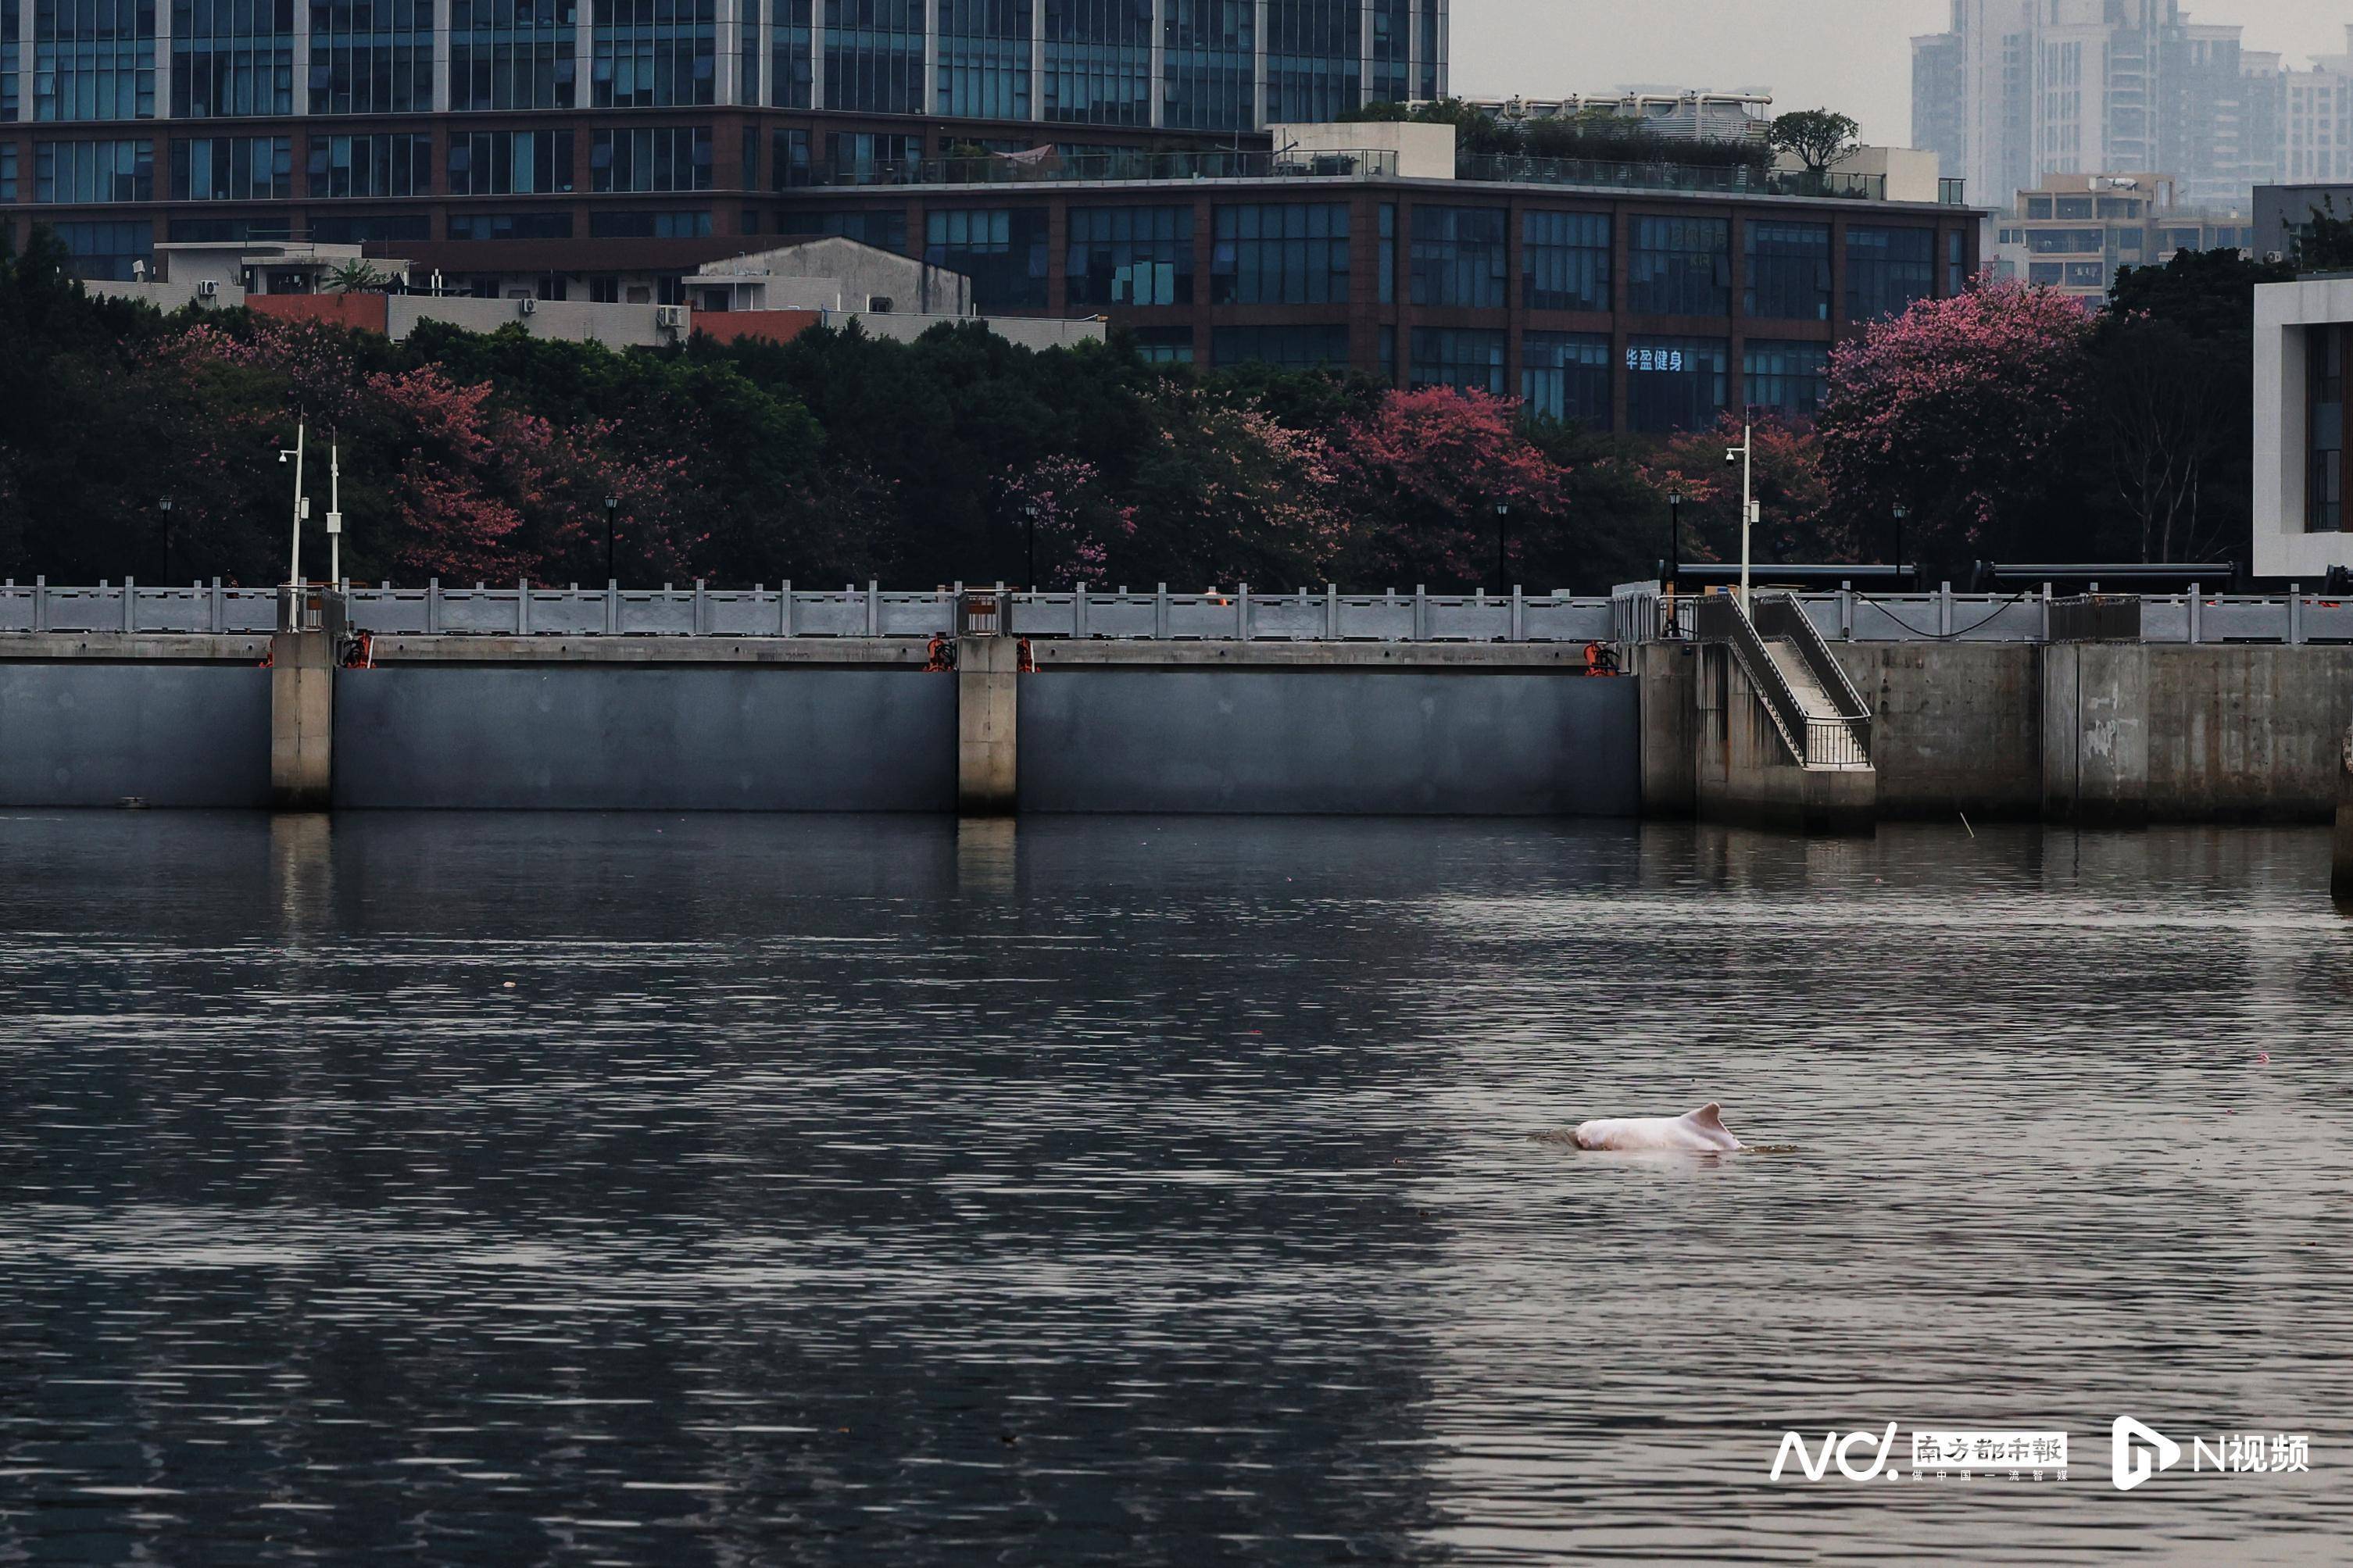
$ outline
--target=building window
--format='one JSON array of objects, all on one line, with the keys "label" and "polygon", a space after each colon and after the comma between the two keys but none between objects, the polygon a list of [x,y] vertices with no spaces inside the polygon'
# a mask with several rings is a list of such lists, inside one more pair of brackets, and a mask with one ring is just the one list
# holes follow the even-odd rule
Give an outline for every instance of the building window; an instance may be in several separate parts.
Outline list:
[{"label": "building window", "polygon": [[70,271],[85,279],[123,281],[132,280],[134,265],[153,261],[153,225],[147,222],[64,222],[50,226],[69,253]]},{"label": "building window", "polygon": [[1264,363],[1284,369],[1303,371],[1345,370],[1349,363],[1349,330],[1345,323],[1250,327],[1217,327],[1212,331],[1212,363],[1220,368],[1246,363]]},{"label": "building window", "polygon": [[1947,257],[1947,297],[1955,297],[1962,293],[1966,286],[1966,237],[1960,230],[1952,230],[1946,235]]},{"label": "building window", "polygon": [[1728,348],[1724,341],[1640,337],[1630,340],[1623,363],[1628,383],[1629,428],[1639,433],[1662,434],[1713,427],[1727,404]]},{"label": "building window", "polygon": [[1417,205],[1411,213],[1410,298],[1414,305],[1500,309],[1507,303],[1507,215],[1504,209]]},{"label": "building window", "polygon": [[2307,330],[2309,465],[2306,502],[2306,529],[2313,532],[2339,532],[2343,527],[2343,465],[2345,443],[2345,350],[2347,332],[2341,328],[2327,327]]},{"label": "building window", "polygon": [[285,200],[291,196],[291,141],[286,137],[242,137],[174,140],[171,142],[171,198],[179,201],[235,200]]},{"label": "building window", "polygon": [[715,0],[595,0],[591,101],[594,107],[649,108],[708,105],[714,101],[716,37]]},{"label": "building window", "polygon": [[34,0],[34,101],[36,121],[80,121],[153,118],[156,11],[151,0],[115,0],[111,5],[86,0]]},{"label": "building window", "polygon": [[765,101],[774,107],[811,108],[814,56],[812,0],[770,0],[770,68]]},{"label": "building window", "polygon": [[132,141],[50,142],[36,142],[36,202],[74,205],[152,202],[154,198],[153,144],[150,139]]},{"label": "building window", "polygon": [[451,0],[450,107],[457,110],[569,108],[576,103],[576,6],[574,0]]},{"label": "building window", "polygon": [[591,238],[651,238],[672,239],[708,237],[712,232],[712,213],[708,209],[690,211],[639,212],[591,212],[589,232]]},{"label": "building window", "polygon": [[1371,0],[1371,28],[1370,51],[1372,72],[1367,93],[1370,101],[1403,103],[1414,97],[1410,68],[1411,23],[1411,0]]},{"label": "building window", "polygon": [[1730,312],[1729,223],[1724,219],[1635,217],[1630,248],[1628,310],[1636,315],[1728,316]]},{"label": "building window", "polygon": [[[1925,228],[1899,229],[1851,226],[1846,236],[1847,314],[1851,321],[1872,321],[1903,313],[1915,301],[1932,296],[1935,286],[1935,232]],[[2099,249],[2099,231],[2092,229],[2092,250]],[[2030,249],[2041,249],[2030,241]]]},{"label": "building window", "polygon": [[18,146],[14,141],[0,142],[0,203],[15,203],[18,195]]},{"label": "building window", "polygon": [[973,281],[976,305],[981,310],[1039,310],[1047,306],[1047,214],[1039,209],[951,209],[927,213],[925,262],[967,275]]},{"label": "building window", "polygon": [[1605,334],[1529,332],[1524,334],[1521,397],[1529,415],[1566,422],[1573,422],[1593,430],[1608,430],[1611,425],[1611,340]]},{"label": "building window", "polygon": [[2064,281],[2064,268],[2061,263],[2030,263],[2028,270],[2029,283],[2033,286],[2058,287]]},{"label": "building window", "polygon": [[448,220],[448,238],[452,241],[495,241],[533,239],[570,239],[573,228],[571,213],[563,211],[540,211],[524,213],[492,214],[471,212],[451,214]]},{"label": "building window", "polygon": [[590,153],[592,190],[598,193],[697,191],[712,188],[712,140],[711,127],[656,127],[592,131]]},{"label": "building window", "polygon": [[922,136],[898,133],[831,133],[828,139],[828,161],[832,173],[832,183],[861,184],[902,184],[921,173],[923,147]]},{"label": "building window", "polygon": [[2035,197],[2030,196],[2027,201],[2026,216],[2029,220],[2052,218],[2053,215],[2053,200],[2047,196]]},{"label": "building window", "polygon": [[16,122],[21,118],[20,82],[22,61],[20,31],[22,12],[20,0],[0,0],[0,123]]},{"label": "building window", "polygon": [[1398,206],[1390,202],[1378,205],[1378,237],[1379,266],[1378,300],[1381,304],[1393,304],[1396,300],[1398,251]]},{"label": "building window", "polygon": [[1073,208],[1068,212],[1067,298],[1071,306],[1164,306],[1193,303],[1193,210],[1187,206]]},{"label": "building window", "polygon": [[788,207],[779,214],[776,228],[778,235],[800,237],[839,237],[902,254],[909,254],[907,216],[904,209],[828,211]]},{"label": "building window", "polygon": [[1344,204],[1277,204],[1222,206],[1215,208],[1211,295],[1213,304],[1345,304],[1349,299],[1349,207]]},{"label": "building window", "polygon": [[1747,404],[1774,410],[1790,423],[1811,422],[1827,394],[1829,348],[1825,343],[1750,341],[1744,349],[1745,400]]},{"label": "building window", "polygon": [[332,214],[312,216],[310,221],[311,238],[318,243],[345,245],[422,242],[429,240],[430,221],[423,213],[395,216],[361,216]]},{"label": "building window", "polygon": [[2064,283],[2069,288],[2105,290],[2110,282],[2106,265],[2100,261],[2071,262],[2064,263]]},{"label": "building window", "polygon": [[454,195],[501,195],[518,194],[564,194],[575,190],[573,132],[450,132],[447,155],[448,194]]},{"label": "building window", "polygon": [[307,100],[312,115],[428,111],[432,106],[433,38],[436,12],[435,0],[311,0]]},{"label": "building window", "polygon": [[2103,251],[2105,244],[2105,231],[2095,228],[2084,229],[2052,229],[2029,231],[2026,243],[2030,253],[2038,255],[2097,254]]},{"label": "building window", "polygon": [[805,129],[777,128],[772,133],[771,160],[772,188],[778,191],[807,186],[813,183],[810,132]]},{"label": "building window", "polygon": [[1423,0],[1420,17],[1421,41],[1419,55],[1420,78],[1415,96],[1424,100],[1434,100],[1445,96],[1446,39],[1442,7],[1433,0]]},{"label": "building window", "polygon": [[1756,319],[1828,321],[1831,318],[1832,285],[1831,229],[1828,224],[1772,222],[1752,219],[1746,226],[1746,278],[1744,306],[1746,316]]},{"label": "building window", "polygon": [[1410,336],[1410,380],[1417,386],[1440,386],[1485,392],[1500,396],[1505,393],[1507,334],[1501,331],[1415,328]]},{"label": "building window", "polygon": [[1152,0],[1043,0],[1043,119],[1049,121],[1111,125],[1148,125],[1151,96]]},{"label": "building window", "polygon": [[825,42],[825,105],[829,110],[904,114],[924,113],[923,78],[926,0],[824,0],[827,28]]},{"label": "building window", "polygon": [[292,84],[293,0],[172,0],[171,105],[174,119],[290,114],[293,110]]},{"label": "building window", "polygon": [[391,133],[377,135],[311,136],[309,140],[307,195],[313,199],[423,195],[431,192],[431,137],[421,133]]},{"label": "building window", "polygon": [[1256,5],[1245,0],[1165,0],[1164,121],[1168,128],[1201,131],[1241,131],[1254,128],[1257,122],[1255,49]]},{"label": "building window", "polygon": [[1362,0],[1266,0],[1267,49],[1267,118],[1270,121],[1327,122],[1362,106]]},{"label": "building window", "polygon": [[2087,220],[2094,217],[2094,205],[2092,197],[2087,196],[2058,197],[2056,204],[2056,217],[2062,220]]},{"label": "building window", "polygon": [[1140,360],[1150,364],[1192,364],[1196,362],[1193,329],[1187,326],[1136,328],[1130,334]]},{"label": "building window", "polygon": [[944,116],[1008,120],[1029,120],[1033,16],[1032,0],[938,0],[938,51],[934,89],[938,113]]},{"label": "building window", "polygon": [[1607,215],[1556,212],[1529,212],[1523,215],[1523,302],[1526,309],[1604,313],[1612,310],[1612,221]]}]

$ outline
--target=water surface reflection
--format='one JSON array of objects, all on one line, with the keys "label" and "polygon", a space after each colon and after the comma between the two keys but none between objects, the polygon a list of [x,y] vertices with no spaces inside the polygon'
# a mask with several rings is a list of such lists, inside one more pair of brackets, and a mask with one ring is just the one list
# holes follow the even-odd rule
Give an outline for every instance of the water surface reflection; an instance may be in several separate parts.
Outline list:
[{"label": "water surface reflection", "polygon": [[[1875,842],[1814,844],[1686,828],[1423,822],[801,819],[21,815],[0,822],[7,891],[0,972],[0,1558],[285,1561],[320,1552],[457,1563],[710,1563],[803,1557],[1501,1561],[1620,1553],[1672,1560],[2029,1551],[2051,1562],[2149,1547],[2291,1561],[2342,1543],[2353,1318],[2347,1298],[2348,1079],[2337,1061],[2353,941],[2326,904],[2325,840],[2309,834],[1886,830]],[[2079,1460],[2067,1483],[1766,1487],[1779,1430],[1889,1421],[2068,1428]],[[2162,1428],[2311,1432],[2313,1475],[2176,1478],[2123,1498],[2105,1480],[2106,1425],[2129,1411]],[[1799,1152],[1704,1165],[1583,1158],[1527,1136],[1595,1114],[1681,1110],[1712,1097],[1743,1135]]]}]

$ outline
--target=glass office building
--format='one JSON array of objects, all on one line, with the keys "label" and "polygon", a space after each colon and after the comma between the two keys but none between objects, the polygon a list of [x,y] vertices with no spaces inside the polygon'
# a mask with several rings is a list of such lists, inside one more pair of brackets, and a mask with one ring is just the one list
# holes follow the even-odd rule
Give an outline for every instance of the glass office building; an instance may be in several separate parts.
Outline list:
[{"label": "glass office building", "polygon": [[[1375,100],[1438,96],[1446,89],[1446,0],[7,0],[0,118],[60,121],[714,105],[1189,131],[1251,131],[1275,121],[1322,121]],[[433,104],[437,66],[448,73],[445,102]]]}]

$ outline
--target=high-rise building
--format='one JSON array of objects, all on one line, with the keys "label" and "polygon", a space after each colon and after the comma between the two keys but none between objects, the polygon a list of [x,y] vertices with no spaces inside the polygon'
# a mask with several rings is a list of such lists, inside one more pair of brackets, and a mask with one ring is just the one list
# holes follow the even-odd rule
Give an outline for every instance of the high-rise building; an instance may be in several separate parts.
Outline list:
[{"label": "high-rise building", "polygon": [[2308,71],[2283,71],[2279,56],[2244,50],[2240,27],[2197,24],[2178,0],[1953,0],[1949,30],[1915,39],[1915,138],[1978,191],[2031,189],[2052,175],[2161,168],[2179,180],[2183,201],[2204,206],[2244,206],[2253,185],[2275,178],[2328,178],[2353,160],[2353,55],[2320,60]]},{"label": "high-rise building", "polygon": [[1322,121],[1376,100],[1440,97],[1447,89],[1448,0],[0,0],[0,219],[20,238],[35,220],[51,226],[92,275],[127,275],[155,242],[224,243],[291,236],[332,243],[716,240],[770,231],[782,217],[769,201],[818,184],[903,183],[929,161],[1050,157],[1065,164],[1174,150],[1261,151],[1270,122]]}]

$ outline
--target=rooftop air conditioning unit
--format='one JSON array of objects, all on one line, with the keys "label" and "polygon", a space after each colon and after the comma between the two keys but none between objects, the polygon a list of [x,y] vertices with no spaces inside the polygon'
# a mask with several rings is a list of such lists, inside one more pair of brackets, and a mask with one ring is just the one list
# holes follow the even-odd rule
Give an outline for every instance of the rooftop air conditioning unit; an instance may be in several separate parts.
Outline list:
[{"label": "rooftop air conditioning unit", "polygon": [[196,281],[195,285],[195,294],[197,299],[204,300],[216,299],[219,294],[219,280],[212,279],[204,279]]},{"label": "rooftop air conditioning unit", "polygon": [[686,308],[679,305],[662,305],[656,308],[656,324],[659,328],[682,330],[686,321]]},{"label": "rooftop air conditioning unit", "polygon": [[526,296],[517,300],[517,311],[520,316],[532,316],[535,311],[537,301],[534,298]]}]

